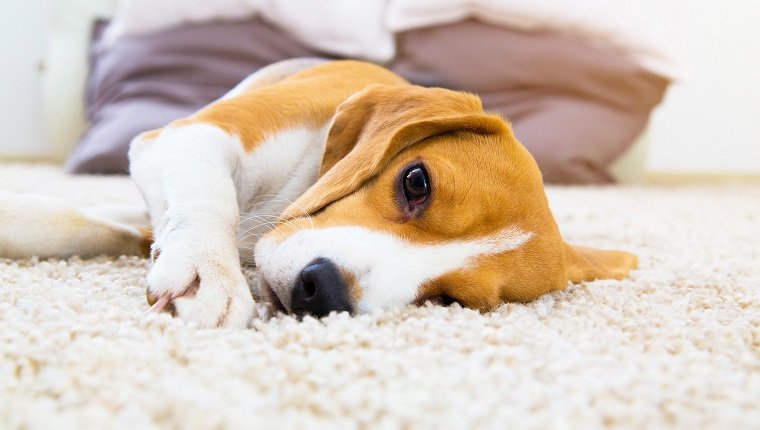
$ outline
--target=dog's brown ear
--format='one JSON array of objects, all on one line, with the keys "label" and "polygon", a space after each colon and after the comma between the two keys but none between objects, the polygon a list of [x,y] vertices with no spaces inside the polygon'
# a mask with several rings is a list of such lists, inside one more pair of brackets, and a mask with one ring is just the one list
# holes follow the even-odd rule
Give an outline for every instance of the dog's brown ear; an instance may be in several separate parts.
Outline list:
[{"label": "dog's brown ear", "polygon": [[399,152],[432,136],[458,130],[466,130],[486,134],[501,133],[509,130],[504,121],[497,116],[484,114],[479,97],[470,94],[437,88],[426,88],[408,85],[393,86],[383,85],[372,85],[352,96],[339,106],[328,132],[320,168],[320,178],[316,183],[283,212],[281,219],[285,220],[307,213],[311,214],[355,191],[384,168]]},{"label": "dog's brown ear", "polygon": [[565,244],[565,260],[566,274],[569,281],[575,283],[600,279],[622,279],[632,270],[637,267],[637,256],[626,252],[610,250],[602,250]]}]

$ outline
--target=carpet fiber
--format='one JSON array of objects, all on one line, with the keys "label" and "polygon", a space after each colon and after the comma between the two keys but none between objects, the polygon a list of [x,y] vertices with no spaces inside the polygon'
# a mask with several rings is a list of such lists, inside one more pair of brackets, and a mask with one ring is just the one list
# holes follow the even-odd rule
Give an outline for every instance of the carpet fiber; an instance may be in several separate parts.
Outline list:
[{"label": "carpet fiber", "polygon": [[[565,238],[572,243],[629,250],[639,255],[640,268],[624,281],[597,281],[574,286],[527,304],[506,304],[486,315],[456,306],[409,308],[357,317],[340,314],[321,320],[284,317],[256,321],[251,330],[201,330],[165,315],[146,315],[144,295],[147,261],[133,257],[56,260],[0,260],[0,428],[607,428],[760,428],[760,185],[678,187],[650,186],[637,187],[549,188],[550,202]],[[47,193],[83,203],[140,202],[138,193],[126,178],[68,177],[49,166],[0,165],[0,190]]]}]

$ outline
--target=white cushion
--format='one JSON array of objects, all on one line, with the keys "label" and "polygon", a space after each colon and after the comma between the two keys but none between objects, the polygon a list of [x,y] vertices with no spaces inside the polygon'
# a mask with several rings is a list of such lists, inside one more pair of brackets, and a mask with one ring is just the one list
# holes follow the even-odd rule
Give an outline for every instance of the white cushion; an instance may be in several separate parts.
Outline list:
[{"label": "white cushion", "polygon": [[[319,1],[281,0],[121,0],[111,25],[105,35],[105,43],[112,43],[122,36],[146,33],[184,24],[219,20],[240,19],[259,16],[281,28],[306,46],[335,55],[367,59],[381,62],[390,60],[394,54],[393,35],[384,28],[383,19],[386,0],[341,0]],[[248,44],[256,41],[243,41]]]}]

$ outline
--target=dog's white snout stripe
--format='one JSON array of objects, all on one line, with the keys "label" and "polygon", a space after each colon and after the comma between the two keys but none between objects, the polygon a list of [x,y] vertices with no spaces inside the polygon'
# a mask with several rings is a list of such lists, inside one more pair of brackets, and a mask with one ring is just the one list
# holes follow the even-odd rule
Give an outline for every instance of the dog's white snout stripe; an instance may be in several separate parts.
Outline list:
[{"label": "dog's white snout stripe", "polygon": [[355,308],[360,312],[403,306],[412,302],[416,296],[420,285],[426,281],[458,269],[464,269],[480,256],[499,254],[516,249],[532,238],[533,232],[525,232],[514,226],[508,227],[492,235],[470,240],[453,241],[437,244],[414,244],[387,233],[378,232],[354,226],[301,230],[279,243],[274,237],[264,237],[256,247],[256,263],[264,277],[284,304],[288,306],[292,286],[301,269],[316,258],[328,258],[339,267],[354,274],[362,291],[362,298]]}]

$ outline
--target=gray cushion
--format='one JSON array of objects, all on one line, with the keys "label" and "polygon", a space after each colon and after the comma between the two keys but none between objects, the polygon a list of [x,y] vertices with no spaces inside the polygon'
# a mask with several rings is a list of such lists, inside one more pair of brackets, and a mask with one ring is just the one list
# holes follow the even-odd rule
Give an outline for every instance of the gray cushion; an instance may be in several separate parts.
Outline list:
[{"label": "gray cushion", "polygon": [[158,33],[120,39],[113,47],[106,49],[100,39],[105,23],[100,22],[95,26],[90,53],[91,68],[86,91],[86,113],[89,125],[67,160],[66,167],[69,172],[106,173],[124,173],[128,171],[127,153],[130,140],[141,132],[161,127],[174,120],[188,115],[221,96],[247,76],[264,66],[288,58],[320,55],[281,35],[277,29],[259,20],[203,24],[176,28]]}]

